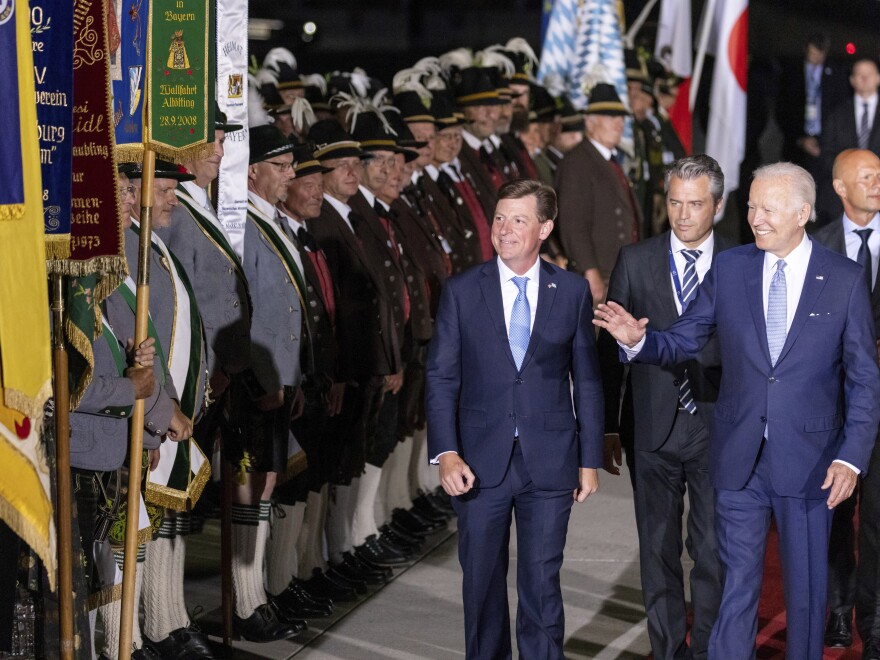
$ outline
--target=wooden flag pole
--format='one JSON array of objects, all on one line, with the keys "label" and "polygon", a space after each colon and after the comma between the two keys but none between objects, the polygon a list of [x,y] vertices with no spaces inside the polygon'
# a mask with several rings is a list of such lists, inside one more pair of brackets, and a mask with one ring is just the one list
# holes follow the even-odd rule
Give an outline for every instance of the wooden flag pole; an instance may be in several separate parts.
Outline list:
[{"label": "wooden flag pole", "polygon": [[[133,620],[136,604],[134,600],[138,543],[144,421],[144,400],[136,398],[131,417],[131,432],[129,448],[129,471],[124,552],[123,583],[120,623],[119,650],[119,660],[130,660],[131,654]],[[155,165],[155,153],[145,145],[143,165],[137,283],[135,334],[134,346],[139,346],[148,337],[149,274],[151,247],[153,192]]]},{"label": "wooden flag pole", "polygon": [[60,632],[60,660],[72,660],[74,656],[73,597],[72,570],[72,496],[70,458],[70,446],[68,360],[64,336],[65,313],[64,278],[59,272],[51,275],[52,288],[53,350],[56,445],[57,519],[59,624]]}]

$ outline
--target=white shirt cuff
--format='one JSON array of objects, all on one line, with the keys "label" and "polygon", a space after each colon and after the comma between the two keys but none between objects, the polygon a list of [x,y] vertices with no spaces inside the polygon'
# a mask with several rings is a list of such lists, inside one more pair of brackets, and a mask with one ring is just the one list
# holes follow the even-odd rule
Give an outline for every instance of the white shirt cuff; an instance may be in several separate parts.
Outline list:
[{"label": "white shirt cuff", "polygon": [[854,471],[856,475],[860,475],[861,471],[857,468],[851,464],[845,461],[838,459],[836,459],[832,462],[842,464]]},{"label": "white shirt cuff", "polygon": [[448,453],[452,453],[457,454],[457,452],[455,451],[449,450],[451,451],[442,452],[428,462],[432,465],[439,465],[439,458],[443,455]]},{"label": "white shirt cuff", "polygon": [[627,361],[631,361],[639,354],[642,349],[644,345],[646,340],[646,336],[643,336],[641,340],[631,347],[624,344],[619,341],[617,343],[627,356]]}]

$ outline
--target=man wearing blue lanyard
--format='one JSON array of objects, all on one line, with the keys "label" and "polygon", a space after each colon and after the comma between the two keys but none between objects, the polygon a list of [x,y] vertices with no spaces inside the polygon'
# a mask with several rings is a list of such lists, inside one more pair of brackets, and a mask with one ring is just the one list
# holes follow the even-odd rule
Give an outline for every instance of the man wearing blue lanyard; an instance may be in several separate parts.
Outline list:
[{"label": "man wearing blue lanyard", "polygon": [[[716,342],[710,342],[696,359],[680,365],[666,367],[633,363],[627,377],[619,360],[617,343],[604,330],[599,337],[606,405],[606,470],[618,474],[621,442],[625,448],[633,487],[640,546],[641,581],[653,654],[655,659],[706,658],[709,637],[721,597],[721,573],[714,530],[713,491],[708,478],[708,422],[711,418],[721,376]],[[666,202],[671,231],[621,249],[609,283],[608,297],[632,312],[637,318],[649,317],[652,329],[667,329],[693,300],[717,253],[732,246],[731,242],[713,232],[713,219],[721,204],[724,176],[717,162],[704,154],[682,158],[671,165],[666,174]],[[681,566],[683,494],[687,490],[690,506],[687,523],[687,549],[694,563],[690,584],[694,614],[689,653],[686,641],[686,609],[683,570]]]}]

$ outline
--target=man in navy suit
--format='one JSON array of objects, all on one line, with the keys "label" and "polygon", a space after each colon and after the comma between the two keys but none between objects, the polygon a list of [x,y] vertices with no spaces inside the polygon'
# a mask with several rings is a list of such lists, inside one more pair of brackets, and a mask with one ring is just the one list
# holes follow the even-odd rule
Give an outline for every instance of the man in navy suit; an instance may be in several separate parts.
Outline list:
[{"label": "man in navy suit", "polygon": [[557,208],[554,189],[536,181],[521,180],[502,185],[492,225],[492,243],[499,256],[448,281],[443,290],[428,358],[426,403],[429,457],[440,465],[440,479],[458,515],[459,556],[463,571],[463,592],[467,659],[512,657],[506,583],[511,515],[515,511],[517,526],[517,645],[522,658],[563,659],[564,620],[559,576],[572,501],[582,502],[598,488],[597,468],[602,465],[603,400],[592,320],[592,297],[586,280],[539,259],[539,249],[552,230]]},{"label": "man in navy suit", "polygon": [[748,219],[757,244],[729,250],[719,255],[686,312],[664,332],[645,331],[649,319],[636,320],[615,302],[598,306],[596,324],[608,330],[620,343],[626,357],[651,364],[673,364],[694,358],[713,334],[717,336],[721,352],[722,375],[710,439],[710,478],[716,491],[716,533],[726,578],[719,613],[710,641],[709,657],[728,660],[753,659],[765,544],[771,513],[778,527],[787,609],[787,658],[821,660],[826,600],[828,542],[833,509],[852,494],[859,475],[866,471],[878,428],[880,387],[871,310],[862,267],[810,240],[803,228],[814,215],[815,185],[808,172],[788,162],[758,168],[750,189]]}]

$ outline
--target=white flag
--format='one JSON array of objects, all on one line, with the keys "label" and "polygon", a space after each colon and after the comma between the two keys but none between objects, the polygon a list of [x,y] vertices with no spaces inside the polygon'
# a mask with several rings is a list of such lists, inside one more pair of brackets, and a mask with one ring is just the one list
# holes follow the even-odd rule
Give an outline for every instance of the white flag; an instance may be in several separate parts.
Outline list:
[{"label": "white flag", "polygon": [[248,72],[247,68],[248,52],[248,0],[217,0],[217,96],[220,109],[226,113],[228,123],[244,125],[244,129],[227,134],[218,182],[218,201],[217,214],[236,253],[242,259],[247,205],[247,172],[249,156],[248,105]]},{"label": "white flag", "polygon": [[681,78],[690,78],[693,67],[692,49],[691,0],[662,0],[655,47],[655,57],[664,63],[670,71]]},{"label": "white flag", "polygon": [[710,109],[705,152],[719,162],[725,176],[725,201],[729,191],[739,188],[739,172],[745,149],[746,113],[748,0],[718,0],[716,6],[715,23],[719,28],[719,35],[710,101]]}]

